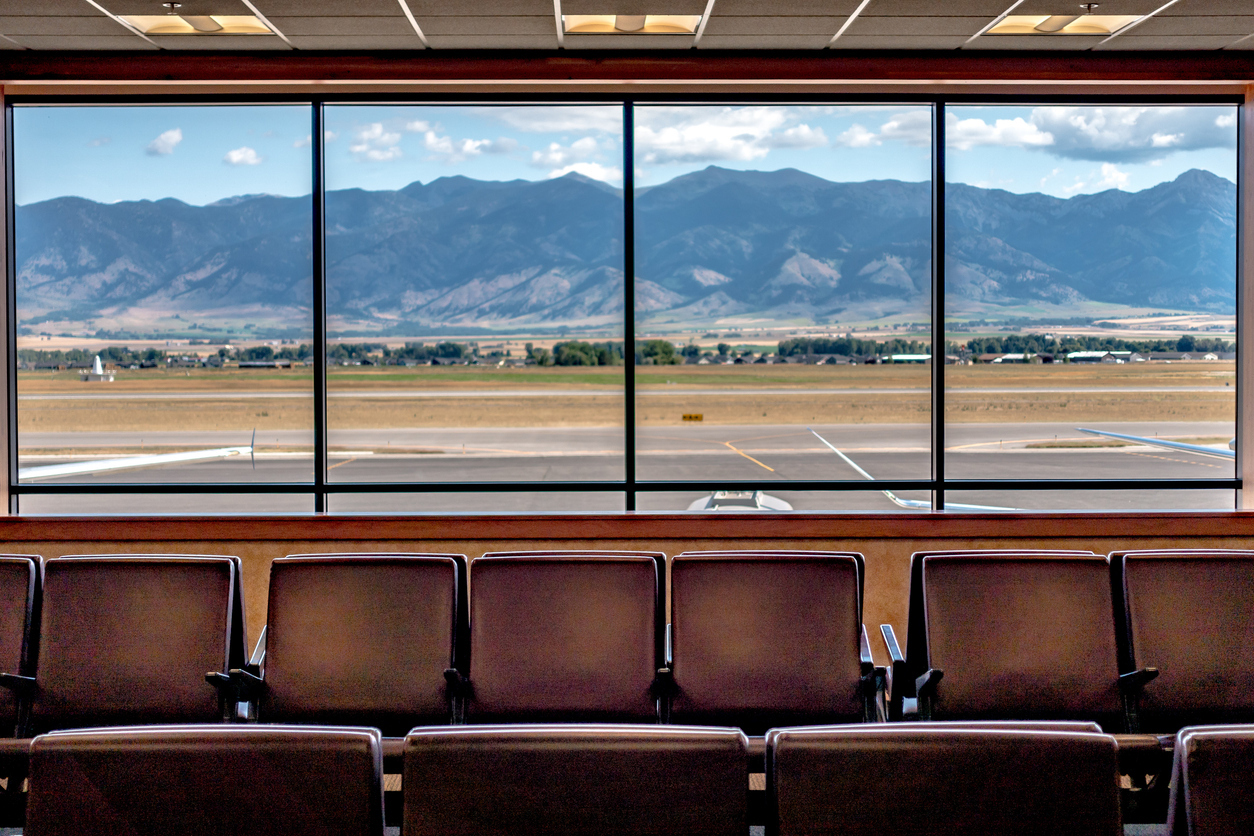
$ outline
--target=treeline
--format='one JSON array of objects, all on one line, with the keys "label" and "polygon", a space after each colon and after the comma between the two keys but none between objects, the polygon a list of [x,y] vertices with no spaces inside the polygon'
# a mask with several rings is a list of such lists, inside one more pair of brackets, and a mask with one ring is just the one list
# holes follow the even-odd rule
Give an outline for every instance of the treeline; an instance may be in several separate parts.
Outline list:
[{"label": "treeline", "polygon": [[1076,351],[1134,351],[1142,353],[1149,352],[1225,352],[1234,350],[1232,343],[1219,338],[1208,338],[1185,335],[1175,340],[1128,340],[1109,337],[1089,336],[1072,336],[1060,338],[1049,338],[1039,335],[1016,335],[1000,337],[973,338],[967,342],[966,349],[972,355],[991,354],[1030,353],[1058,355]]},{"label": "treeline", "polygon": [[931,354],[931,342],[896,338],[885,341],[879,341],[846,337],[799,337],[778,342],[778,355],[782,357],[800,355],[826,355],[859,356],[902,354]]}]

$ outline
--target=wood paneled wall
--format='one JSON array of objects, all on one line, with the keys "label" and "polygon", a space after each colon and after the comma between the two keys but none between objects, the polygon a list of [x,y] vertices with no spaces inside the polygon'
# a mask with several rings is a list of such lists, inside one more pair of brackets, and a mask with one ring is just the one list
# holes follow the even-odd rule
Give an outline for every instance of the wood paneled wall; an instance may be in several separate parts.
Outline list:
[{"label": "wood paneled wall", "polygon": [[686,550],[725,548],[787,548],[849,550],[864,553],[867,565],[865,619],[877,660],[887,660],[875,626],[888,621],[904,636],[909,558],[912,552],[941,548],[1080,548],[1105,553],[1118,549],[1191,547],[1254,548],[1254,514],[1234,513],[1049,514],[866,514],[848,515],[668,514],[412,517],[134,518],[48,518],[14,517],[0,519],[0,550],[52,557],[71,554],[128,553],[228,554],[242,557],[250,646],[265,621],[269,563],[276,557],[298,553],[393,551],[463,553],[470,557],[497,550],[560,549],[641,549],[674,555]]}]

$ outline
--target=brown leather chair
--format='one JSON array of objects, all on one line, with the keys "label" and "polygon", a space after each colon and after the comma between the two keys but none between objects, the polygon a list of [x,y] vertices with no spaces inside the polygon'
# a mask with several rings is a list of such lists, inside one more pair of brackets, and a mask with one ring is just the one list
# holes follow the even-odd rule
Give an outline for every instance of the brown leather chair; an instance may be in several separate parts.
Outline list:
[{"label": "brown leather chair", "polygon": [[908,724],[774,729],[767,735],[767,792],[773,807],[766,833],[781,836],[837,834],[844,836],[880,836],[885,833],[920,834],[944,833],[953,836],[1015,836],[1082,834],[1086,836],[1122,836],[1116,742],[1112,736],[1090,732],[1029,729],[959,728]]},{"label": "brown leather chair", "polygon": [[1093,720],[1109,731],[1126,730],[1123,693],[1138,683],[1120,676],[1115,634],[1108,562],[1103,555],[1009,553],[929,554],[918,561],[921,610],[912,611],[908,634],[914,640],[909,661],[912,668],[924,670],[914,682],[922,719]]},{"label": "brown leather chair", "polygon": [[226,673],[233,659],[243,659],[243,637],[236,634],[237,559],[215,556],[110,555],[60,557],[46,561],[43,568],[43,596],[38,659],[31,703],[31,723],[35,732],[90,726],[171,723],[207,723],[220,721],[231,708],[205,680],[206,671]]},{"label": "brown leather chair", "polygon": [[525,722],[658,722],[657,673],[663,665],[664,615],[660,599],[663,555],[654,553],[551,552],[509,556],[487,554],[469,561],[469,680],[461,686],[465,695],[465,718],[468,723]]},{"label": "brown leather chair", "polygon": [[38,638],[40,593],[40,571],[43,561],[39,555],[0,555],[0,672],[0,737],[10,738],[16,735],[19,725],[19,711],[33,681]]},{"label": "brown leather chair", "polygon": [[860,553],[759,551],[755,552],[686,552],[671,559],[671,665],[676,686],[668,717],[672,723],[738,726],[751,735],[762,735],[771,727],[875,720],[875,675],[861,622],[863,563]]},{"label": "brown leather chair", "polygon": [[31,746],[30,790],[25,833],[40,836],[108,836],[125,833],[158,836],[220,836],[224,834],[265,834],[269,836],[379,836],[383,835],[381,750],[376,729],[235,725],[231,726],[173,726],[67,731],[38,736]]},{"label": "brown leather chair", "polygon": [[414,726],[448,724],[452,719],[446,671],[456,667],[459,630],[463,612],[466,557],[452,554],[325,554],[279,557],[271,563],[263,680],[255,686],[261,722],[372,726],[383,731],[385,754],[399,759],[404,735]]},{"label": "brown leather chair", "polygon": [[1183,728],[1177,735],[1174,750],[1173,776],[1166,831],[1173,836],[1231,836],[1254,833],[1254,796],[1250,792],[1250,765],[1254,760],[1254,726],[1204,726]]},{"label": "brown leather chair", "polygon": [[1142,731],[1170,735],[1186,725],[1254,722],[1254,659],[1249,652],[1254,641],[1254,551],[1208,550],[1119,551],[1111,555],[1123,600],[1121,650],[1124,670],[1157,669],[1158,675],[1144,684],[1136,710]]},{"label": "brown leather chair", "polygon": [[635,836],[639,834],[683,834],[687,836],[742,836],[746,835],[747,757],[745,736],[737,729],[725,728],[594,725],[527,726],[521,725],[416,729],[406,738],[403,831],[407,836],[443,836],[456,833],[589,836]]}]

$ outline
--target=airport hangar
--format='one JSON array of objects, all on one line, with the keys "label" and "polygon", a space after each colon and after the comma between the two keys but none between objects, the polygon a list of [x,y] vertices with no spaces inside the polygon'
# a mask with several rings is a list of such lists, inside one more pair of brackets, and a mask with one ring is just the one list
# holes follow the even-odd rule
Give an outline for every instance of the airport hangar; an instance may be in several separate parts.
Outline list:
[{"label": "airport hangar", "polygon": [[[1133,23],[1110,35],[989,34],[1011,14],[1071,16],[1071,5],[1040,0],[823,0],[673,0],[658,7],[632,0],[606,6],[597,0],[497,0],[469,5],[438,0],[188,0],[176,9],[152,0],[6,0],[0,4],[0,80],[6,100],[25,96],[140,103],[180,97],[205,102],[274,97],[425,101],[494,97],[539,101],[612,100],[762,101],[917,96],[930,101],[976,99],[1028,102],[1228,98],[1241,101],[1239,319],[1251,322],[1254,303],[1243,289],[1254,268],[1254,17],[1245,0],[1105,0],[1097,13],[1126,16]],[[242,556],[251,641],[264,620],[268,562],[284,554],[326,551],[417,551],[466,553],[536,548],[639,548],[666,552],[716,547],[849,549],[867,555],[866,624],[904,623],[909,553],[920,549],[1025,546],[1095,550],[1183,546],[1244,548],[1254,544],[1254,518],[1247,511],[1182,513],[930,513],[739,515],[639,514],[562,515],[560,507],[544,515],[225,517],[7,517],[0,522],[5,551],[55,555],[120,552],[233,554]],[[275,34],[265,36],[187,31],[211,15],[252,16]],[[652,34],[639,15],[684,15],[692,34]],[[15,474],[14,399],[2,420],[0,462]],[[1253,386],[1238,389],[1238,438],[1254,438]],[[0,340],[0,375],[6,392],[14,392],[13,336]],[[593,32],[566,32],[563,16],[621,17]],[[1240,331],[1239,379],[1249,381],[1254,329]],[[183,34],[163,34],[140,19],[177,12]],[[1238,445],[1236,478],[1254,471],[1254,444]],[[1239,508],[1254,508],[1254,492],[1242,492]],[[3,482],[0,508],[8,508],[9,481]],[[14,322],[12,296],[1,324]]]}]

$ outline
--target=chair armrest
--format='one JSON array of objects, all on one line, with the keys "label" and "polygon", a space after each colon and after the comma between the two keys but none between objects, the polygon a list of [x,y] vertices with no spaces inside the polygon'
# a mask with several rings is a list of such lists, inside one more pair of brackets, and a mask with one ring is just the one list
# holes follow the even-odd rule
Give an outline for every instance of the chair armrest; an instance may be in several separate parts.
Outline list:
[{"label": "chair armrest", "polygon": [[933,702],[936,695],[937,687],[943,677],[944,673],[942,669],[929,669],[914,680],[917,705],[918,720],[930,721],[932,717]]},{"label": "chair armrest", "polygon": [[865,676],[873,672],[875,667],[872,653],[870,647],[866,628],[864,624],[861,629],[860,640],[860,663],[862,676]]},{"label": "chair armrest", "polygon": [[909,686],[905,660],[891,624],[881,624],[880,629],[890,659],[891,667],[886,678],[887,692],[887,720],[895,722],[903,719],[903,701]]},{"label": "chair armrest", "polygon": [[264,625],[259,635],[252,654],[246,667],[255,670],[258,674],[264,662],[266,651],[266,641],[268,629],[268,625]]},{"label": "chair armrest", "polygon": [[1143,688],[1145,684],[1156,678],[1159,674],[1159,668],[1148,667],[1122,674],[1118,678],[1118,689],[1125,694],[1133,694]]},{"label": "chair armrest", "polygon": [[1157,677],[1160,670],[1151,666],[1119,675],[1117,683],[1124,707],[1124,718],[1125,730],[1130,734],[1135,734],[1140,731],[1139,718],[1139,702],[1145,685]]},{"label": "chair armrest", "polygon": [[29,694],[36,686],[36,678],[4,672],[0,674],[0,687],[3,687],[19,695]]}]

